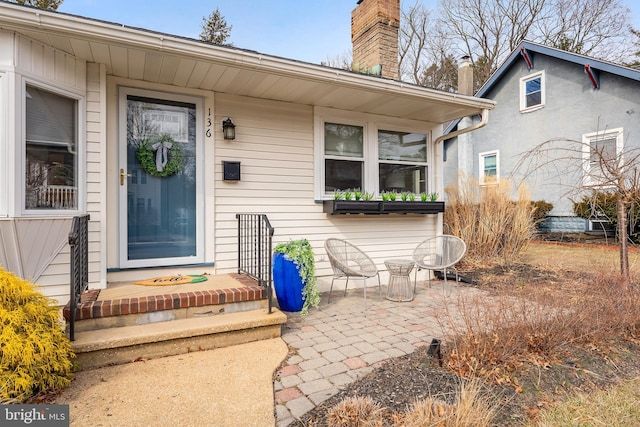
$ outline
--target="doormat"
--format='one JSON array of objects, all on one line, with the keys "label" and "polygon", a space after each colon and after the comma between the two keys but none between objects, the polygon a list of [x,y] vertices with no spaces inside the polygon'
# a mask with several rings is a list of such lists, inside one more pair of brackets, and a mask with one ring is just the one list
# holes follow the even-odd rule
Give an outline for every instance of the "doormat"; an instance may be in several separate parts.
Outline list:
[{"label": "doormat", "polygon": [[207,277],[204,275],[176,275],[172,276],[165,276],[147,279],[140,281],[132,282],[137,285],[150,286],[160,286],[175,285],[193,283],[197,283],[207,281]]}]

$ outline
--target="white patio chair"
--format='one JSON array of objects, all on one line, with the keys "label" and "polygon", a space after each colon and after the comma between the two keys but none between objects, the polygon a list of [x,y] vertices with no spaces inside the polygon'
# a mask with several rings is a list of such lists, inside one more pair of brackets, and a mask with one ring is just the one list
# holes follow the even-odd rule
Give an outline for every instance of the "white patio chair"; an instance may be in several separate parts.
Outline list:
[{"label": "white patio chair", "polygon": [[357,247],[345,240],[330,238],[325,241],[325,247],[333,273],[333,277],[329,294],[328,302],[330,302],[331,294],[335,279],[346,279],[345,288],[345,297],[347,292],[348,281],[350,277],[355,277],[363,279],[364,295],[365,305],[366,303],[366,279],[377,276],[380,294],[381,292],[381,286],[379,273],[377,267],[370,257]]},{"label": "white patio chair", "polygon": [[[455,271],[456,282],[459,282],[458,272],[454,265],[462,259],[466,252],[466,245],[464,241],[456,236],[448,235],[439,235],[422,241],[415,249],[413,255],[413,259],[416,265],[414,285],[414,295],[417,284],[417,274],[419,270],[424,269],[434,271],[443,271],[445,284],[447,280],[447,269]],[[429,285],[431,288],[431,276],[429,276]]]}]

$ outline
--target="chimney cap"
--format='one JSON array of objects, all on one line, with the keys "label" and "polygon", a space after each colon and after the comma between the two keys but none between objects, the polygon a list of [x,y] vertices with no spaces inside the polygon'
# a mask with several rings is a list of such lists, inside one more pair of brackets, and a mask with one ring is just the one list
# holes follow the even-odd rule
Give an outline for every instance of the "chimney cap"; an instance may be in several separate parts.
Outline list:
[{"label": "chimney cap", "polygon": [[469,65],[471,62],[471,57],[472,56],[464,54],[460,59],[460,65]]}]

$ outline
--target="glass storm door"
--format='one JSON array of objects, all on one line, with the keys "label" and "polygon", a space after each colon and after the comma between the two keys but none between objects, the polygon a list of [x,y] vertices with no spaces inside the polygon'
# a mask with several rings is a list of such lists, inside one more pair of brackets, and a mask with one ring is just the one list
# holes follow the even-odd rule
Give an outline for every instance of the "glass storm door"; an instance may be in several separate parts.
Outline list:
[{"label": "glass storm door", "polygon": [[166,266],[201,262],[201,243],[197,237],[199,220],[197,204],[196,112],[196,104],[179,100],[157,98],[138,95],[134,90],[123,90],[120,101],[121,145],[119,179],[121,215],[120,250],[120,263],[122,267]]}]

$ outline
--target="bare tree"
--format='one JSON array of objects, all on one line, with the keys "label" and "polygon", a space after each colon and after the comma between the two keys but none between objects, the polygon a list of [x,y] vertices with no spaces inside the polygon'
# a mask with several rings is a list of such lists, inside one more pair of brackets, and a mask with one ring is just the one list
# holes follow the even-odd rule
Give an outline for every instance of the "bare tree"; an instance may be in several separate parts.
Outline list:
[{"label": "bare tree", "polygon": [[556,0],[550,3],[549,12],[545,17],[536,22],[536,31],[539,35],[541,43],[549,46],[576,53],[617,62],[621,62],[630,55],[629,50],[631,46],[628,33],[630,10],[618,0]]},{"label": "bare tree", "polygon": [[[232,26],[227,24],[225,19],[220,12],[218,7],[207,19],[207,17],[203,17],[203,21],[201,25],[202,29],[200,36],[200,40],[214,44],[221,45],[225,43],[230,36],[232,28]],[[226,45],[232,45],[230,42]]]},{"label": "bare tree", "polygon": [[348,70],[352,68],[352,51],[346,51],[341,54],[337,55],[334,57],[327,57],[327,61],[321,61],[321,65],[326,66]]},{"label": "bare tree", "polygon": [[[499,64],[529,33],[532,26],[540,16],[545,6],[545,0],[442,0],[439,9],[439,25],[447,30],[451,38],[456,41],[455,46],[458,50],[458,56],[469,55],[472,59],[475,73],[482,77],[484,81],[498,68]],[[482,63],[476,62],[477,58],[482,58]]]},{"label": "bare tree", "polygon": [[15,0],[15,3],[22,5],[33,6],[42,9],[55,11],[62,4],[63,0]]},{"label": "bare tree", "polygon": [[633,40],[632,45],[633,43],[633,54],[632,59],[625,65],[632,67],[636,67],[640,66],[640,31],[630,28],[629,30],[632,36]]},{"label": "bare tree", "polygon": [[417,2],[407,10],[402,10],[401,15],[399,34],[399,74],[403,80],[418,83],[427,67],[430,59],[428,50],[429,46],[429,18],[430,14],[429,10],[420,3]]},{"label": "bare tree", "polygon": [[601,191],[606,191],[616,196],[617,210],[617,232],[620,251],[620,270],[623,286],[628,289],[630,285],[628,217],[628,208],[639,202],[640,186],[640,148],[630,148],[617,152],[610,139],[605,137],[587,141],[579,141],[562,138],[548,140],[523,153],[516,168],[524,173],[525,178],[539,173],[546,174],[545,179],[563,179],[568,188],[565,196],[594,198],[591,203],[596,204],[596,194]]},{"label": "bare tree", "polygon": [[637,50],[632,44],[639,36],[629,28],[629,10],[618,0],[441,0],[436,10],[429,10],[419,0],[402,11],[399,45],[400,76],[403,80],[451,91],[451,82],[456,80],[449,70],[456,59],[468,54],[472,59],[476,91],[494,73],[507,56],[521,41],[525,39],[569,51],[615,62],[631,61]]}]

